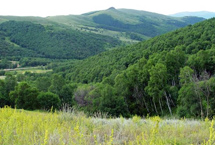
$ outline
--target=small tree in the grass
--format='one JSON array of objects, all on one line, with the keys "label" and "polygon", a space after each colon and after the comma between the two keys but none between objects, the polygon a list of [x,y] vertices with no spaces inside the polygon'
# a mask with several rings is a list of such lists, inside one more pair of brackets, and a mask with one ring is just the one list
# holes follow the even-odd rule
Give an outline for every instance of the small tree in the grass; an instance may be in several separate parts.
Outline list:
[{"label": "small tree in the grass", "polygon": [[59,108],[61,104],[61,102],[59,96],[53,93],[49,92],[42,92],[38,95],[37,100],[39,104],[41,110],[42,109],[48,110],[52,108],[53,106],[53,109],[59,109]]}]

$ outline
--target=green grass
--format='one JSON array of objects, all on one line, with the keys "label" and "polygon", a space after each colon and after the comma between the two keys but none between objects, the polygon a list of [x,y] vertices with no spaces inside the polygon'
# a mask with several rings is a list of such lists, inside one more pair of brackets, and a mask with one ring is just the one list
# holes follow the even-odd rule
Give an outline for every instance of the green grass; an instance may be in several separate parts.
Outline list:
[{"label": "green grass", "polygon": [[159,117],[152,117],[145,119],[141,119],[140,117],[136,116],[130,119],[121,118],[113,118],[87,117],[83,112],[71,111],[70,109],[65,111],[52,113],[40,112],[35,112],[13,109],[7,107],[0,109],[0,144],[8,145],[12,144],[14,145],[18,144],[39,145],[73,145],[71,144],[80,145],[119,145],[123,144],[136,145],[166,145],[170,144],[185,145],[192,144],[196,145],[203,144],[211,145],[215,143],[214,122],[207,119],[204,121],[183,119],[179,120],[174,119],[168,120],[164,120]]},{"label": "green grass", "polygon": [[34,73],[45,73],[53,71],[52,69],[47,69],[49,70],[45,69],[44,69],[40,67],[24,67],[22,68],[8,69],[4,69],[5,72],[9,72],[13,74],[15,73],[16,74],[23,74],[27,72]]},{"label": "green grass", "polygon": [[6,76],[0,76],[0,79],[3,79],[4,80]]},{"label": "green grass", "polygon": [[24,74],[25,72],[38,73],[45,73],[53,71],[51,69],[47,70],[39,69],[27,69],[25,70],[14,70],[19,74]]}]

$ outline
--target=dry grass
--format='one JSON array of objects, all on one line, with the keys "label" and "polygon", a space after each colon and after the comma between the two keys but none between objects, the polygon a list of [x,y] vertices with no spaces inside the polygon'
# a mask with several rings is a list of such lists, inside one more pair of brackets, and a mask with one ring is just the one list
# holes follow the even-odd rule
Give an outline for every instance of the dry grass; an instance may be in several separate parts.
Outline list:
[{"label": "dry grass", "polygon": [[39,112],[33,112],[13,109],[5,107],[5,108],[0,109],[0,144],[7,145],[25,144],[32,145],[100,145],[98,144],[107,145],[129,144],[134,145],[160,145],[164,144],[166,145],[175,144],[179,145],[184,144],[214,144],[215,137],[214,133],[213,122],[206,119],[206,121],[186,120],[187,119],[179,120],[163,120],[158,117],[153,117],[146,119],[142,119],[136,115],[131,119],[120,118],[106,119],[92,117],[88,117],[83,113],[74,111],[49,113]]}]

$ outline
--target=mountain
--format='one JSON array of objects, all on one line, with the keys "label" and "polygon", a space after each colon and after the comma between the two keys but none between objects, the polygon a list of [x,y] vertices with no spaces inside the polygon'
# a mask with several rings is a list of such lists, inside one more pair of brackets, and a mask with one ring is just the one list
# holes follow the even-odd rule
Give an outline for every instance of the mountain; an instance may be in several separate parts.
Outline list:
[{"label": "mountain", "polygon": [[6,16],[0,16],[0,45],[2,46],[0,50],[2,57],[11,56],[22,58],[23,56],[36,57],[41,57],[55,59],[83,59],[97,54],[107,50],[107,49],[115,47],[123,44],[127,44],[149,39],[150,38],[194,23],[205,20],[203,18],[193,17],[189,17],[177,18],[144,11],[140,11],[127,9],[120,9],[110,8],[106,10],[92,12],[79,15],[58,16],[42,18],[43,17],[28,17]]},{"label": "mountain", "polygon": [[179,17],[191,16],[202,17],[206,19],[209,19],[215,17],[215,12],[201,11],[197,11],[199,12],[182,12],[170,15],[170,16]]},{"label": "mountain", "polygon": [[205,20],[202,18],[192,17],[176,18],[159,14],[143,11],[134,10],[128,9],[116,9],[112,7],[106,10],[91,12],[80,15],[57,16],[53,17],[47,17],[48,20],[67,25],[68,26],[75,27],[80,30],[93,32],[114,37],[127,42],[132,41],[138,41],[145,40],[158,35],[180,28],[198,22]]}]

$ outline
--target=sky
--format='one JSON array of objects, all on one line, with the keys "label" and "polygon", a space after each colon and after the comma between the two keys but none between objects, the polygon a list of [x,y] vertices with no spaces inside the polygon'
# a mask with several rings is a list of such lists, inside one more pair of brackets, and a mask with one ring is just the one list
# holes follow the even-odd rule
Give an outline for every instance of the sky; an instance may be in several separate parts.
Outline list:
[{"label": "sky", "polygon": [[146,11],[153,12],[166,15],[173,14],[179,12],[190,11],[188,12],[197,11],[208,11],[215,12],[215,7],[214,9],[215,1],[213,0],[1,0],[0,5],[0,15],[28,16],[40,16],[42,17],[60,15],[68,15],[70,14],[77,15],[93,11],[100,10],[108,9],[109,7],[122,8],[141,10]]}]

